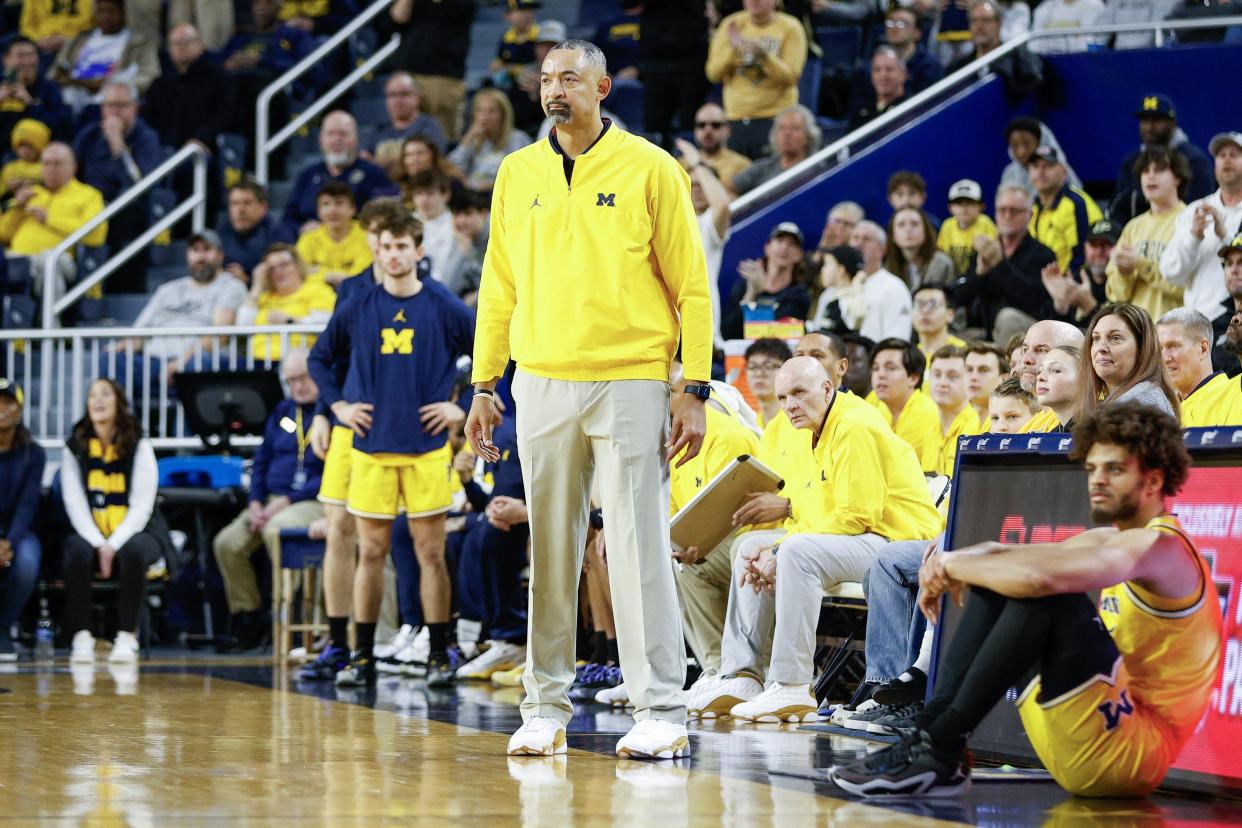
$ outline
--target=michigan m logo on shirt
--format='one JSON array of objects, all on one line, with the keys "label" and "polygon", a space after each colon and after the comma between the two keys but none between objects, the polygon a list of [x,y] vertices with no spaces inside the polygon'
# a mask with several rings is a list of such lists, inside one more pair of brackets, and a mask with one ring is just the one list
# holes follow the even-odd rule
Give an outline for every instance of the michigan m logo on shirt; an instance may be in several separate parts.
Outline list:
[{"label": "michigan m logo on shirt", "polygon": [[610,193],[606,194],[602,193],[597,193],[597,202],[596,206],[602,206],[615,207],[615,193]]},{"label": "michigan m logo on shirt", "polygon": [[399,331],[391,328],[383,328],[381,332],[381,355],[387,355],[396,354],[407,355],[412,353],[414,330],[408,328]]},{"label": "michigan m logo on shirt", "polygon": [[1113,731],[1119,724],[1122,716],[1131,715],[1134,709],[1127,695],[1127,691],[1122,690],[1119,697],[1119,701],[1115,703],[1107,702],[1100,705],[1097,709],[1105,717],[1105,731]]}]

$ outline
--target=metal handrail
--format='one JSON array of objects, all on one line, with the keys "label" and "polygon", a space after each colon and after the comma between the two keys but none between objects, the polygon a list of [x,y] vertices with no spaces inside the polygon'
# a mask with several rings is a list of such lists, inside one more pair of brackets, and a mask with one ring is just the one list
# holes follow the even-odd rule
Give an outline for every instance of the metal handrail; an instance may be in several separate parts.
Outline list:
[{"label": "metal handrail", "polygon": [[298,323],[296,324],[161,327],[157,328],[132,326],[82,327],[54,329],[0,329],[0,344],[7,340],[42,340],[108,338],[117,339],[130,338],[244,336],[275,334],[321,334],[326,327],[326,323]]},{"label": "metal handrail", "polygon": [[377,0],[356,18],[300,61],[265,87],[256,100],[255,177],[261,184],[268,185],[270,153],[283,144],[294,133],[330,104],[338,94],[396,50],[401,36],[396,35],[361,66],[340,82],[328,94],[320,96],[311,108],[297,117],[275,137],[270,137],[270,106],[272,99],[313,67],[352,35],[389,7],[395,0]]},{"label": "metal handrail", "polygon": [[[42,319],[44,328],[52,328],[58,315],[91,288],[98,284],[165,228],[170,226],[188,212],[193,212],[192,228],[195,232],[203,228],[205,221],[207,152],[200,146],[192,143],[185,146],[136,183],[56,246],[47,260],[44,273]],[[112,255],[107,263],[82,280],[60,301],[55,296],[55,278],[56,264],[60,257],[75,246],[93,230],[130,205],[186,161],[192,159],[194,164],[194,189],[191,197],[123,250]]]},{"label": "metal handrail", "polygon": [[1154,31],[1157,44],[1161,44],[1164,30],[1178,30],[1212,28],[1242,24],[1242,16],[1229,16],[1200,20],[1176,21],[1159,21],[1152,23],[1128,23],[1069,28],[1058,28],[1029,31],[1001,45],[986,55],[975,60],[871,121],[835,141],[801,162],[736,199],[730,205],[730,213],[735,219],[768,202],[772,196],[780,194],[788,183],[806,177],[808,170],[826,165],[833,159],[843,163],[849,156],[851,147],[863,140],[884,131],[913,111],[956,88],[960,82],[976,77],[983,77],[992,64],[1035,39],[1067,36]]}]

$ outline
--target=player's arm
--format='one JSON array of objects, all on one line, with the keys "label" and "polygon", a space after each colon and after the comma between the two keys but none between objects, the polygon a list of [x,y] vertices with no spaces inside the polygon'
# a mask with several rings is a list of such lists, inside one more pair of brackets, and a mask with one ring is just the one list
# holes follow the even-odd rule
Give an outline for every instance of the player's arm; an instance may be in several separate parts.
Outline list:
[{"label": "player's arm", "polygon": [[1198,580],[1197,571],[1179,539],[1152,529],[1140,528],[1118,532],[1114,529],[1104,528],[1088,531],[1059,543],[1006,546],[988,545],[987,549],[974,548],[942,554],[944,571],[951,579],[967,584],[984,587],[1009,597],[1022,598],[1098,590],[1129,580],[1137,581],[1160,595],[1179,597],[1192,593]]},{"label": "player's arm", "polygon": [[350,360],[350,328],[355,314],[336,313],[331,319],[311,350],[308,360],[308,368],[319,390],[319,404],[326,405],[342,424],[352,429],[360,436],[364,436],[371,425],[370,412],[374,407],[367,403],[350,403],[344,399],[338,372],[335,367],[342,360]]}]

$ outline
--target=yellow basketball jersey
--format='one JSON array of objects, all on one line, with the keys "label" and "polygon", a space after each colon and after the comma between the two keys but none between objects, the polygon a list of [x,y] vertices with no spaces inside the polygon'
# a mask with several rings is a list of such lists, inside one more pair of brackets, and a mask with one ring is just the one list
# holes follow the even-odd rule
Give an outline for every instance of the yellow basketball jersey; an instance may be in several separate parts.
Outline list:
[{"label": "yellow basketball jersey", "polygon": [[1146,708],[1165,724],[1176,753],[1192,733],[1209,699],[1221,656],[1221,613],[1210,569],[1174,516],[1162,515],[1151,520],[1146,527],[1178,537],[1200,570],[1201,582],[1196,595],[1185,599],[1169,599],[1154,595],[1134,582],[1126,582],[1101,591],[1100,616],[1124,658],[1135,702]]}]

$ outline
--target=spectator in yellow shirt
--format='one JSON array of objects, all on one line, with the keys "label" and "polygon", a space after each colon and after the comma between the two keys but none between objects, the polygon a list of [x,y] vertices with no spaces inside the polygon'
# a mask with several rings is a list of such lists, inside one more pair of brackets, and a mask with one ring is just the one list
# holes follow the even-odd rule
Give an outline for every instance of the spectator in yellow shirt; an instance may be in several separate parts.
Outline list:
[{"label": "spectator in yellow shirt", "polygon": [[973,180],[963,179],[954,183],[949,189],[948,206],[952,218],[941,226],[936,246],[953,260],[957,277],[965,276],[971,269],[980,237],[997,241],[998,237],[997,227],[985,213],[981,186]]},{"label": "spectator in yellow shirt", "polygon": [[[36,294],[41,295],[43,286],[39,276],[46,266],[46,258],[58,244],[103,210],[103,197],[96,189],[75,179],[77,167],[72,150],[63,143],[53,142],[44,150],[41,161],[42,184],[22,187],[13,198],[13,206],[0,217],[0,243],[6,245],[8,256],[29,256],[34,269]],[[62,295],[68,284],[77,277],[77,268],[70,254],[64,254],[56,263],[56,294]],[[102,245],[107,237],[107,222],[94,228],[82,241],[86,246]]]},{"label": "spectator in yellow shirt", "polygon": [[939,441],[923,459],[923,469],[950,477],[954,475],[959,437],[977,434],[985,430],[967,394],[966,353],[964,348],[948,345],[936,350],[930,361],[928,383],[931,396],[937,407],[939,415]]},{"label": "spectator in yellow shirt", "polygon": [[41,53],[53,56],[71,38],[92,28],[94,21],[94,4],[89,0],[78,0],[74,3],[61,0],[24,0],[21,6],[19,29],[21,34],[36,43]]},{"label": "spectator in yellow shirt", "polygon": [[1234,425],[1238,423],[1219,421],[1216,400],[1232,383],[1224,371],[1212,371],[1212,351],[1213,331],[1211,322],[1200,312],[1184,307],[1169,311],[1157,321],[1157,334],[1160,344],[1162,361],[1167,375],[1181,401],[1181,423],[1184,428]]},{"label": "spectator in yellow shirt", "polygon": [[[254,269],[249,297],[238,313],[238,324],[243,325],[270,325],[327,323],[336,303],[336,292],[322,281],[308,279],[309,269],[300,259],[295,248],[282,242],[269,246],[260,264]],[[280,335],[255,335],[251,340],[251,351],[255,360],[280,360],[284,352]],[[287,347],[311,348],[316,337],[303,334],[290,334]]]},{"label": "spectator in yellow shirt", "polygon": [[932,455],[940,441],[939,411],[935,403],[922,388],[926,361],[922,353],[916,346],[902,339],[890,338],[876,344],[871,361],[872,390],[865,400],[876,408],[895,433],[909,444],[920,459]]},{"label": "spectator in yellow shirt", "polygon": [[918,348],[926,360],[942,347],[950,345],[962,348],[966,347],[966,341],[950,333],[949,326],[955,315],[955,309],[946,288],[938,285],[923,285],[913,292],[913,325],[918,341]]},{"label": "spectator in yellow shirt", "polygon": [[16,123],[11,134],[11,142],[16,158],[4,165],[0,172],[0,196],[7,198],[16,193],[22,186],[39,184],[41,180],[41,154],[51,141],[51,130],[45,123],[31,118],[23,118]]},{"label": "spectator in yellow shirt", "polygon": [[318,226],[300,236],[297,242],[296,251],[300,259],[311,271],[311,280],[326,283],[334,287],[346,278],[362,271],[372,264],[373,258],[364,231],[355,220],[356,208],[353,191],[347,183],[330,180],[321,187],[317,196],[317,208]]},{"label": "spectator in yellow shirt", "polygon": [[975,342],[967,345],[965,360],[967,379],[967,392],[982,424],[986,425],[989,420],[989,407],[991,395],[1003,378],[1008,376],[1010,367],[1009,358],[1003,349],[991,342]]}]

